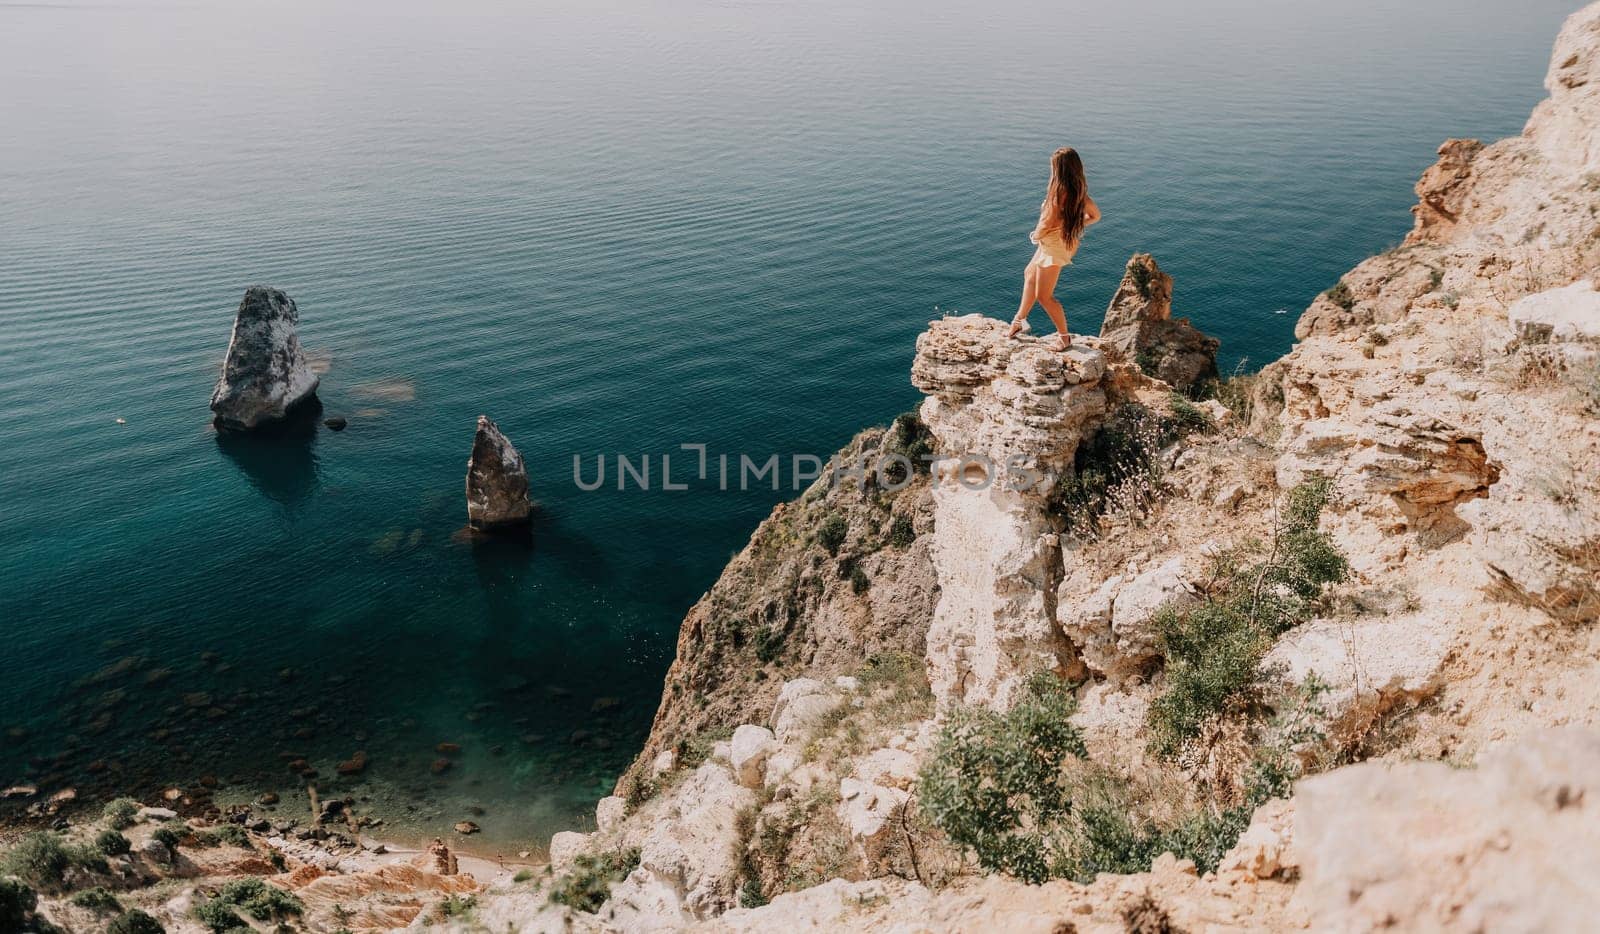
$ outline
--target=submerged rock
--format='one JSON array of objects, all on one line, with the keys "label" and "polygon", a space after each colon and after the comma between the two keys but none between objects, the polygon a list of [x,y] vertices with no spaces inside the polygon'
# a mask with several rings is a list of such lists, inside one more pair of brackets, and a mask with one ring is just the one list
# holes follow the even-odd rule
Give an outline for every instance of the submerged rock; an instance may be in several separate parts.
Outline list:
[{"label": "submerged rock", "polygon": [[1128,262],[1123,279],[1107,310],[1101,330],[1102,348],[1128,362],[1135,362],[1149,375],[1165,381],[1176,389],[1185,390],[1199,382],[1217,375],[1215,356],[1221,342],[1200,332],[1185,318],[1173,319],[1171,306],[1173,283],[1171,276],[1163,272],[1150,254],[1136,254]]},{"label": "submerged rock", "polygon": [[492,420],[485,416],[479,416],[466,481],[466,493],[470,528],[485,531],[524,525],[529,521],[531,506],[528,496],[528,476],[521,456]]},{"label": "submerged rock", "polygon": [[320,379],[309,366],[297,338],[298,310],[295,301],[278,289],[257,286],[249,288],[239,306],[222,374],[215,387],[210,404],[218,428],[246,430],[286,418],[294,408],[313,399]]}]

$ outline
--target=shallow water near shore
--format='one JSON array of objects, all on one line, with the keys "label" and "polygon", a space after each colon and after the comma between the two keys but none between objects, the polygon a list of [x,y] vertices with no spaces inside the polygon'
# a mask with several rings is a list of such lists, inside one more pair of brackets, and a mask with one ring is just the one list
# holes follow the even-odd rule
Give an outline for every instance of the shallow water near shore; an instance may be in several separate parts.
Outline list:
[{"label": "shallow water near shore", "polygon": [[[784,490],[582,491],[572,482],[573,456],[658,455],[701,442],[715,455],[830,454],[862,426],[885,422],[919,400],[906,377],[914,336],[943,311],[1010,315],[1051,148],[1077,145],[1105,215],[1058,289],[1076,330],[1093,332],[1131,252],[1151,251],[1176,280],[1176,310],[1223,339],[1223,367],[1259,365],[1288,349],[1298,311],[1359,259],[1396,243],[1408,228],[1412,185],[1445,137],[1514,135],[1541,92],[1550,37],[1574,4],[1244,2],[1059,4],[999,0],[981,5],[709,2],[191,3],[123,2],[0,4],[0,398],[0,781],[147,795],[215,776],[221,801],[278,791],[286,815],[305,801],[289,762],[306,758],[323,796],[352,794],[399,840],[442,834],[467,817],[483,826],[478,851],[536,849],[554,829],[583,825],[645,736],[683,615]],[[301,339],[319,365],[324,414],[348,418],[348,430],[279,438],[218,437],[205,407],[240,295],[255,282],[285,288],[301,305]],[[530,545],[462,539],[464,466],[478,413],[493,416],[527,458],[540,508]],[[335,771],[358,750],[369,764],[353,777]]]}]

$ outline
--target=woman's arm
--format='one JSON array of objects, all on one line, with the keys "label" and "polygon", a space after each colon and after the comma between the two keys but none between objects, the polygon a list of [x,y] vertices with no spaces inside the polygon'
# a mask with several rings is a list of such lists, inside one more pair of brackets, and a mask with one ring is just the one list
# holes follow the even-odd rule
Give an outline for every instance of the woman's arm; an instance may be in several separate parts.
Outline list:
[{"label": "woman's arm", "polygon": [[1101,220],[1102,216],[1101,212],[1093,198],[1087,198],[1085,214],[1085,226],[1091,225]]}]

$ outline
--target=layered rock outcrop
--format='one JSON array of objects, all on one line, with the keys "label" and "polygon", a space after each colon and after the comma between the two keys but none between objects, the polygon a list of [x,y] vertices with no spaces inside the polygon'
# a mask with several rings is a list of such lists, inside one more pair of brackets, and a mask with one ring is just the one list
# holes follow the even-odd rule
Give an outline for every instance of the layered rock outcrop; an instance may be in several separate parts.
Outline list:
[{"label": "layered rock outcrop", "polygon": [[491,419],[479,415],[466,477],[466,495],[469,526],[475,530],[490,531],[509,529],[526,525],[531,515],[528,474],[521,455]]},{"label": "layered rock outcrop", "polygon": [[1124,276],[1106,312],[1100,334],[1101,346],[1116,359],[1137,364],[1145,373],[1183,392],[1217,376],[1216,355],[1220,342],[1194,328],[1187,318],[1172,318],[1173,281],[1149,254],[1135,254],[1127,264]]},{"label": "layered rock outcrop", "polygon": [[1062,572],[1059,525],[1048,516],[1048,502],[1058,480],[1071,471],[1078,444],[1096,428],[1106,412],[1107,396],[1100,384],[1106,368],[1104,355],[1086,344],[1060,354],[1034,338],[1007,339],[1004,322],[976,315],[934,321],[918,340],[912,382],[929,396],[919,411],[944,459],[935,466],[933,493],[936,534],[931,555],[942,593],[928,628],[927,659],[935,694],[944,701],[1006,706],[1012,693],[1031,670],[1063,670],[1072,650],[1055,625],[1053,600]]},{"label": "layered rock outcrop", "polygon": [[225,361],[209,404],[218,427],[233,430],[250,430],[287,418],[291,411],[312,401],[320,380],[306,360],[297,335],[298,309],[294,300],[280,290],[255,285],[247,290],[238,308]]}]

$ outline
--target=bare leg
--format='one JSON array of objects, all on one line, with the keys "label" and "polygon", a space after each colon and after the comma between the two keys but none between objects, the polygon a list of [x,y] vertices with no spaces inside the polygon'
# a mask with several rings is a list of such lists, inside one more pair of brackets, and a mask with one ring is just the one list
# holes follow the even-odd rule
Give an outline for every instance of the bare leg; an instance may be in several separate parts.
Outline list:
[{"label": "bare leg", "polygon": [[1025,269],[1023,286],[1019,309],[1013,321],[1007,337],[1014,337],[1022,330],[1022,322],[1025,322],[1037,299],[1038,291],[1037,284],[1039,267],[1031,261]]},{"label": "bare leg", "polygon": [[1058,331],[1060,350],[1070,346],[1070,337],[1063,307],[1053,294],[1063,266],[1038,266],[1035,281],[1037,295],[1036,300],[1046,311]]}]

